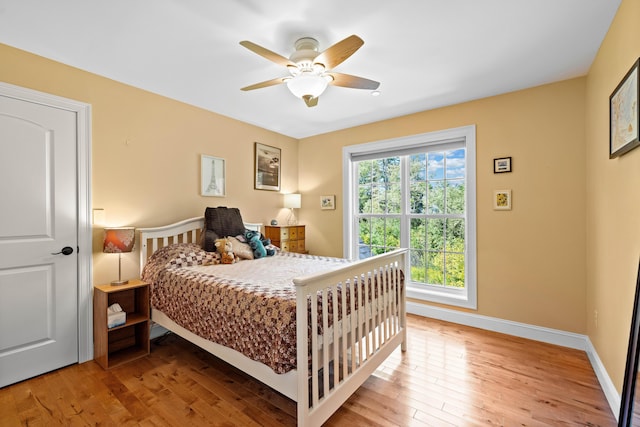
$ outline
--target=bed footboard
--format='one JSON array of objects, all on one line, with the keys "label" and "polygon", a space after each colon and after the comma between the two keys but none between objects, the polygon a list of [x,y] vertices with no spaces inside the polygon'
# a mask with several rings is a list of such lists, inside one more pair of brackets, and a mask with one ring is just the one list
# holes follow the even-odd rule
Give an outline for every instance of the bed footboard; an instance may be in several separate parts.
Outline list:
[{"label": "bed footboard", "polygon": [[[322,274],[294,279],[297,293],[297,358],[298,374],[297,413],[299,426],[319,426],[333,414],[399,345],[406,351],[406,323],[404,279],[403,273],[407,249],[399,249],[394,251],[351,264],[341,269]],[[301,366],[310,366],[309,375],[304,375]]]}]

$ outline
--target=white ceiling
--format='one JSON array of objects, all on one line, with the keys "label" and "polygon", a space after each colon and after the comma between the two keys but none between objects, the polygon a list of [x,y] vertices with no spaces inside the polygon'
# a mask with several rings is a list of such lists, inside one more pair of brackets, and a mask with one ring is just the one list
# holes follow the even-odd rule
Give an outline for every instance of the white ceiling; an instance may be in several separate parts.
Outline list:
[{"label": "white ceiling", "polygon": [[[269,0],[0,0],[0,42],[97,74],[296,138],[309,136],[579,76],[586,74],[622,0]],[[295,40],[306,35],[318,39],[321,51],[352,34],[360,36],[366,44],[334,70],[379,81],[381,95],[373,98],[368,91],[330,86],[320,98],[317,107],[309,108],[282,85],[244,92],[240,88],[261,81],[287,75],[287,71],[239,45],[240,40],[249,40],[288,58]]]}]

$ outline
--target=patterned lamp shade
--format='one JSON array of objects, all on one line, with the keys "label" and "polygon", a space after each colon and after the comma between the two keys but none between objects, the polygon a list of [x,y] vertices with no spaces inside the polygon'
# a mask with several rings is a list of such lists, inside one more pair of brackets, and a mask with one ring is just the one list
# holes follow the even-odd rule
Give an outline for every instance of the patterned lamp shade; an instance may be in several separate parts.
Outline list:
[{"label": "patterned lamp shade", "polygon": [[117,227],[113,228],[104,228],[104,236],[103,253],[117,253],[119,256],[119,260],[118,265],[119,269],[118,280],[112,281],[111,285],[122,285],[128,283],[128,280],[122,280],[121,273],[121,254],[132,252],[135,241],[135,227]]},{"label": "patterned lamp shade", "polygon": [[116,227],[114,228],[104,228],[104,238],[103,253],[127,253],[133,251],[135,240],[135,227]]}]

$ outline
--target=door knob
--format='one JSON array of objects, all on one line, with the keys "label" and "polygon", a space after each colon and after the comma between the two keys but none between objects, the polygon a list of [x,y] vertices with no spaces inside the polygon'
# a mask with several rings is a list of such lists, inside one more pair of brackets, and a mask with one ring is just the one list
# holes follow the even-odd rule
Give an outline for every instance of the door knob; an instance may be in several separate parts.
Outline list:
[{"label": "door knob", "polygon": [[67,246],[63,248],[62,249],[60,252],[52,253],[52,255],[59,255],[57,254],[69,255],[73,253],[73,248]]}]

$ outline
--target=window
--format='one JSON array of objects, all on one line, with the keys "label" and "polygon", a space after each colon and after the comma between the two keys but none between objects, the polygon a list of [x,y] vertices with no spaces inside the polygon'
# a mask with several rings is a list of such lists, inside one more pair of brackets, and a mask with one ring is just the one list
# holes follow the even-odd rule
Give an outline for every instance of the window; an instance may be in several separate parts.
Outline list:
[{"label": "window", "polygon": [[343,151],[344,158],[345,230],[345,256],[349,258],[365,258],[401,247],[409,248],[407,295],[415,298],[476,309],[475,164],[475,126],[459,128],[397,139],[345,147]]}]

